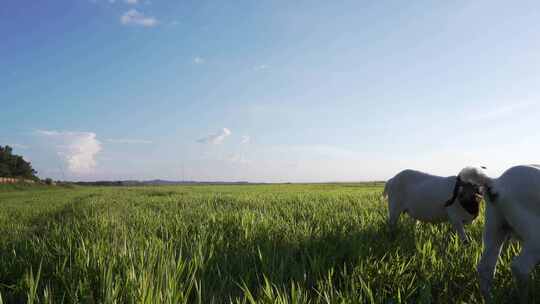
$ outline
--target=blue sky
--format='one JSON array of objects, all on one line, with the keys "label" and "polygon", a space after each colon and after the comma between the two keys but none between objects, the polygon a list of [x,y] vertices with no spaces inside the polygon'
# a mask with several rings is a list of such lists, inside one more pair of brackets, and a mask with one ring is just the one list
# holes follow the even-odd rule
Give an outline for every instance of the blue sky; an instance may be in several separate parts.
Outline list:
[{"label": "blue sky", "polygon": [[16,152],[31,160],[40,176],[74,180],[159,178],[201,180],[240,180],[278,182],[383,180],[408,167],[443,175],[456,174],[464,165],[485,164],[490,175],[497,175],[513,164],[539,163],[540,60],[540,3],[533,1],[513,5],[504,1],[407,2],[403,1],[239,1],[91,0],[52,1],[6,0],[0,11],[0,84],[0,144],[12,144]]}]

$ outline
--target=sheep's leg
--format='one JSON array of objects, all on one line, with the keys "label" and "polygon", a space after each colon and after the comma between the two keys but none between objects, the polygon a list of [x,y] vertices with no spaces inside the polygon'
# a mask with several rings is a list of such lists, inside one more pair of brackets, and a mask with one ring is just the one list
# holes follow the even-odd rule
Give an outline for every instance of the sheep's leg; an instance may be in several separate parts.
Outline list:
[{"label": "sheep's leg", "polygon": [[520,303],[528,303],[529,287],[529,281],[530,273],[532,270],[540,260],[540,250],[535,250],[525,244],[520,254],[513,261],[511,267],[512,271],[517,287],[520,299]]},{"label": "sheep's leg", "polygon": [[401,204],[397,201],[389,198],[388,201],[389,214],[388,223],[391,232],[393,235],[396,229],[397,223],[402,212],[403,212]]},{"label": "sheep's leg", "polygon": [[455,228],[461,240],[464,244],[468,244],[469,242],[469,238],[465,232],[463,223],[460,222],[455,225],[454,226],[454,230]]},{"label": "sheep's leg", "polygon": [[469,242],[468,236],[466,234],[464,229],[464,225],[462,221],[459,217],[455,212],[455,210],[453,207],[449,207],[446,209],[447,211],[448,218],[453,228],[457,233],[461,241],[466,244]]},{"label": "sheep's leg", "polygon": [[487,205],[486,212],[486,222],[483,235],[484,249],[482,256],[478,264],[477,269],[479,280],[480,289],[486,303],[492,303],[491,294],[491,288],[495,269],[500,252],[503,244],[507,238],[508,233],[502,226],[503,221],[491,205]]},{"label": "sheep's leg", "polygon": [[477,271],[479,276],[479,281],[480,289],[486,303],[491,303],[491,288],[495,269],[500,252],[503,244],[506,238],[506,234],[499,234],[492,240],[485,240],[485,248],[479,263],[477,267]]},{"label": "sheep's leg", "polygon": [[458,220],[452,220],[451,218],[451,223],[454,229],[457,233],[461,241],[466,244],[469,243],[469,239],[464,230],[464,226],[462,222]]}]

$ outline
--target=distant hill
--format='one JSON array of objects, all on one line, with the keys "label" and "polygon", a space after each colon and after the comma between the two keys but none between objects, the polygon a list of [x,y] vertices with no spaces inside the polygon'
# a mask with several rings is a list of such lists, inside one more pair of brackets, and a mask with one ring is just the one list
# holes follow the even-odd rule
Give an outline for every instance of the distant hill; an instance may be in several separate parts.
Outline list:
[{"label": "distant hill", "polygon": [[133,186],[140,185],[150,185],[154,186],[165,185],[172,185],[193,184],[249,184],[249,182],[245,181],[226,182],[220,181],[201,182],[197,181],[176,181],[156,179],[155,180],[141,181],[123,181],[124,184]]},{"label": "distant hill", "polygon": [[[58,182],[85,186],[162,186],[185,185],[252,185],[275,184],[297,184],[292,182],[274,183],[255,182],[239,181],[228,182],[224,181],[179,181],[169,180],[155,179],[153,180],[148,180],[144,181],[132,180],[108,181],[75,182]],[[385,181],[363,181],[353,182],[355,181],[347,182],[333,182],[328,182],[297,183],[300,184],[340,184],[345,186],[349,185],[355,187],[359,184],[366,185],[379,186],[384,185]]]},{"label": "distant hill", "polygon": [[[166,180],[157,179],[153,180],[141,181],[135,180],[113,181],[103,181],[81,182],[74,182],[73,184],[85,186],[158,186],[192,184],[190,185],[203,184],[221,184],[225,185],[229,184],[231,185],[246,184],[253,184],[246,181],[227,182],[219,181],[202,182],[196,181],[174,181]],[[261,183],[253,183],[256,184],[263,184]]]}]

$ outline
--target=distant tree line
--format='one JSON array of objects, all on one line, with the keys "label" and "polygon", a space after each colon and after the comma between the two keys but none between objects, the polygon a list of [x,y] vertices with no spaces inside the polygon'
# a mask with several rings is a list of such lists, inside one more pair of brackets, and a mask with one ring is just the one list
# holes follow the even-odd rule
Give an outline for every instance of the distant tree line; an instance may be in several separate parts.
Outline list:
[{"label": "distant tree line", "polygon": [[11,146],[0,146],[0,177],[8,177],[29,179],[34,180],[38,180],[37,175],[36,177],[37,172],[32,168],[31,163],[24,160],[23,157],[15,154],[13,154]]},{"label": "distant tree line", "polygon": [[82,186],[123,186],[127,185],[125,184],[121,181],[95,181],[93,182],[73,182],[71,183],[77,185]]}]

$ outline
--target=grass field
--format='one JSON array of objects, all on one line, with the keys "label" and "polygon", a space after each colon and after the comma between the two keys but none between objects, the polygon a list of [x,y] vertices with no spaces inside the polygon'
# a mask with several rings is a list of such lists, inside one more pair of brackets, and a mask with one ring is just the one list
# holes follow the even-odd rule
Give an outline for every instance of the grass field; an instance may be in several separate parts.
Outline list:
[{"label": "grass field", "polygon": [[[3,303],[463,303],[481,303],[474,267],[481,253],[482,218],[466,228],[474,242],[463,247],[448,225],[418,224],[403,216],[400,222],[400,229],[395,238],[391,238],[386,227],[386,203],[381,197],[382,185],[339,184],[291,185],[188,186],[121,188],[79,187],[75,188],[0,186],[0,295]],[[514,298],[509,262],[519,246],[515,243],[505,247],[495,279],[495,299],[501,303],[510,303]],[[535,291],[535,298],[540,299],[540,291]]]}]

